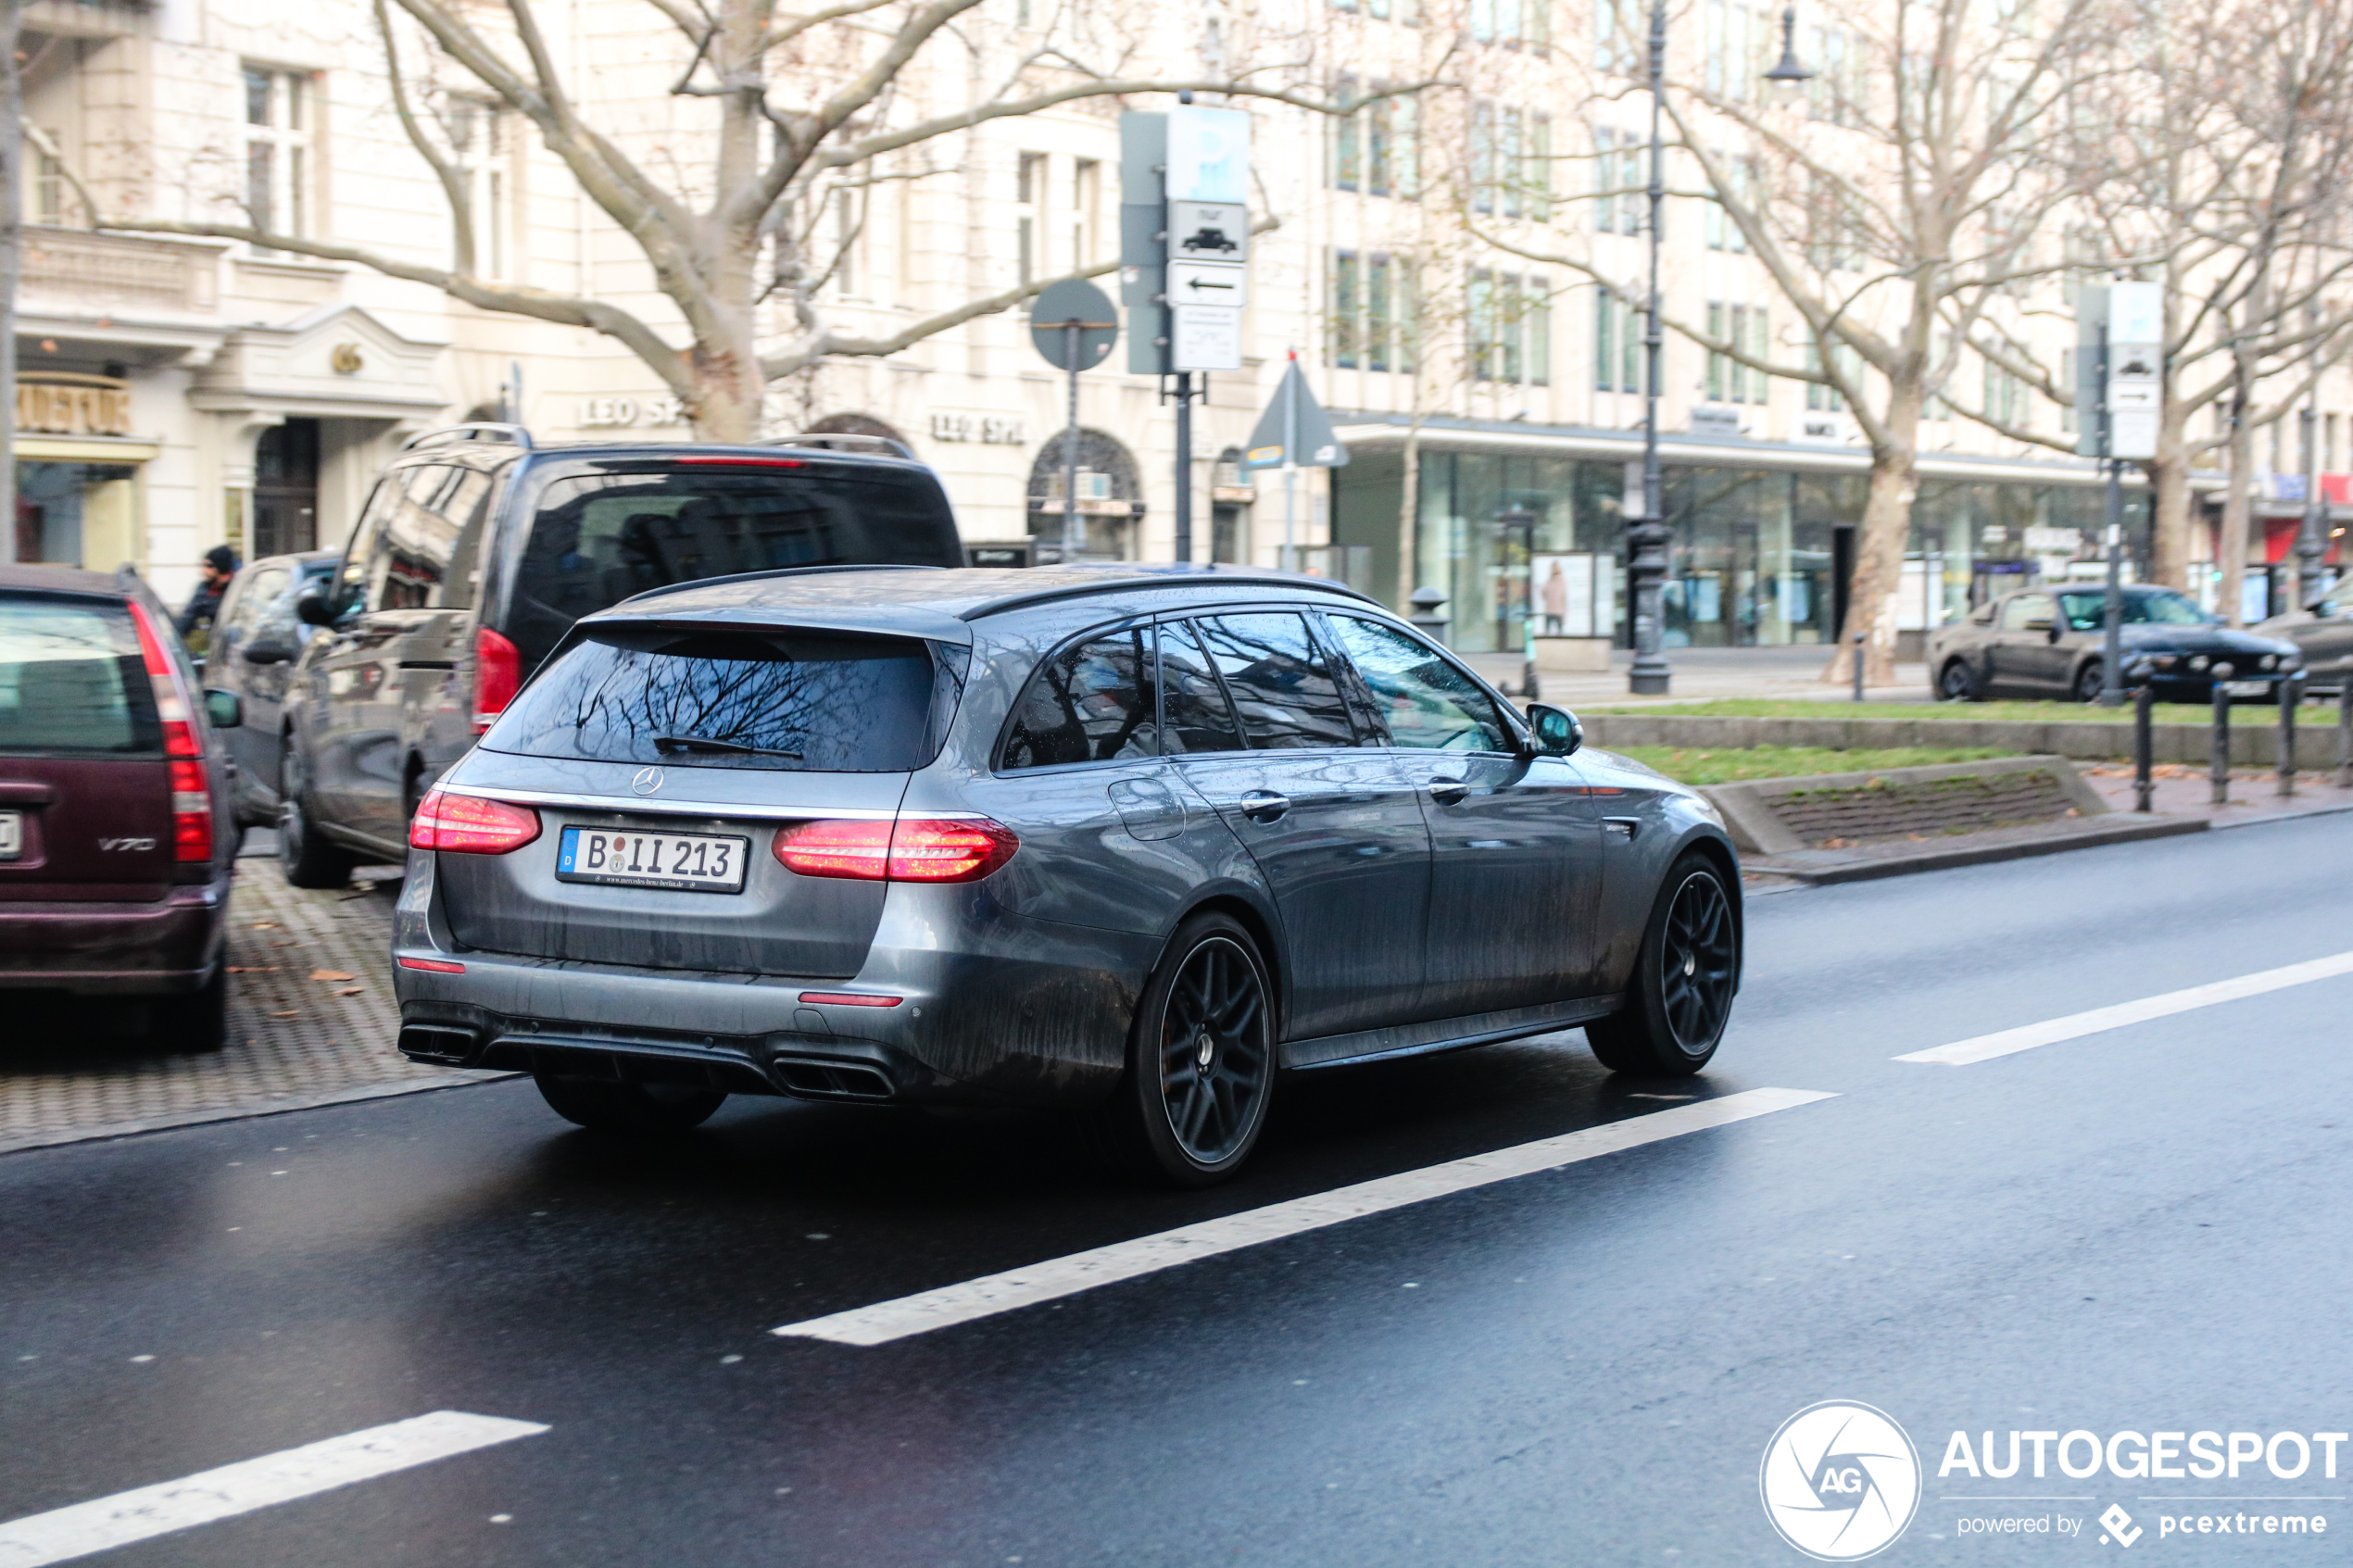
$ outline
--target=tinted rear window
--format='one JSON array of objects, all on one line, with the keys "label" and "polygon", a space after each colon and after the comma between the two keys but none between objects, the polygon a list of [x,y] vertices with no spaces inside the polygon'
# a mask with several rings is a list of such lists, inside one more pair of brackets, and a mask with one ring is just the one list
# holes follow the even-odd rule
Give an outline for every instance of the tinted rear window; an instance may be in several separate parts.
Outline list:
[{"label": "tinted rear window", "polygon": [[1015,709],[1005,744],[1002,767],[1012,770],[1079,762],[1149,757],[1155,754],[1155,700],[1152,689],[1151,628],[1145,625],[1068,647],[1046,660],[1034,675]]},{"label": "tinted rear window", "polygon": [[573,621],[649,589],[708,577],[781,568],[844,564],[962,565],[961,549],[947,503],[936,482],[926,474],[884,470],[862,472],[833,465],[803,470],[712,466],[649,472],[589,474],[555,479],[544,488],[521,559],[504,633],[519,646],[526,671],[547,656]]},{"label": "tinted rear window", "polygon": [[161,748],[160,729],[132,622],[125,608],[106,602],[0,594],[0,753],[152,753]]},{"label": "tinted rear window", "polygon": [[600,628],[572,646],[525,689],[484,738],[484,748],[533,756],[711,768],[861,772],[912,771],[935,755],[960,689],[963,649],[938,650],[922,640],[812,633],[746,633]]}]

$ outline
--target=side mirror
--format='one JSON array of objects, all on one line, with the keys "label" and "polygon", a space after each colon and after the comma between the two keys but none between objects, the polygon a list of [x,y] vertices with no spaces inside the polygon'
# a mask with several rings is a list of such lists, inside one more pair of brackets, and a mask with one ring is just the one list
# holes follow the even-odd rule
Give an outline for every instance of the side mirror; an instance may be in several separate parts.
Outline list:
[{"label": "side mirror", "polygon": [[259,665],[284,663],[293,659],[295,650],[286,644],[271,637],[261,637],[248,643],[241,651],[243,659],[249,664]]},{"label": "side mirror", "polygon": [[204,694],[208,720],[213,729],[242,727],[242,700],[236,693],[208,688]]},{"label": "side mirror", "polygon": [[1529,705],[1528,715],[1534,732],[1537,755],[1565,757],[1574,754],[1581,746],[1584,738],[1581,724],[1571,712],[1556,707],[1540,703]]},{"label": "side mirror", "polygon": [[313,626],[332,627],[338,618],[337,608],[325,588],[315,587],[303,591],[296,602],[296,617],[300,621]]}]

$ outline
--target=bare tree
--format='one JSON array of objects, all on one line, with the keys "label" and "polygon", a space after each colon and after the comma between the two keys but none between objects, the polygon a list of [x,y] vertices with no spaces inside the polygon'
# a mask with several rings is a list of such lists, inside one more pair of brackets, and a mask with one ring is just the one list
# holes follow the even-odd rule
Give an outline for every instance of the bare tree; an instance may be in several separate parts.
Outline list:
[{"label": "bare tree", "polygon": [[[982,0],[843,0],[793,15],[768,0],[646,0],[672,33],[685,133],[652,141],[632,132],[618,107],[592,105],[560,63],[531,0],[505,0],[498,8],[454,0],[393,0],[376,12],[394,113],[449,197],[456,225],[455,264],[443,268],[375,249],[262,230],[245,221],[172,220],[116,212],[99,227],[241,240],[272,249],[348,262],[431,285],[480,308],[594,329],[625,345],[682,399],[698,436],[734,441],[756,434],[764,386],[830,357],[885,357],[959,324],[1020,305],[1050,279],[988,291],[881,336],[860,336],[837,326],[822,295],[877,185],[910,176],[901,165],[986,123],[1088,101],[1189,89],[1329,113],[1345,107],[1294,86],[1312,62],[1278,36],[1258,52],[1268,63],[1189,81],[1143,72],[1136,59],[1153,19],[1142,6],[1111,17],[1071,6],[1041,30],[993,29],[974,12]],[[586,195],[642,252],[687,342],[673,345],[671,327],[608,301],[484,279],[447,135],[425,103],[446,70],[472,96],[525,119]],[[920,107],[926,87],[951,77],[973,84],[965,100],[937,113]],[[821,227],[820,218],[837,200],[850,203],[849,235]],[[785,302],[782,330],[762,330],[769,299]],[[1387,91],[1402,96],[1428,84],[1409,82]],[[1078,274],[1111,271],[1110,257]]]}]

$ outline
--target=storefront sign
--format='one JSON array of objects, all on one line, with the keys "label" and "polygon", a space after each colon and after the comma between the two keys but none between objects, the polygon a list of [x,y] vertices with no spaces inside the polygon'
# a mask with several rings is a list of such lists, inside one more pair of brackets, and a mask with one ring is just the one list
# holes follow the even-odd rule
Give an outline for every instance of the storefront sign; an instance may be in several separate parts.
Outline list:
[{"label": "storefront sign", "polygon": [[132,431],[132,399],[128,383],[113,378],[53,372],[45,375],[19,377],[16,391],[15,428],[18,432],[85,436],[128,436]]},{"label": "storefront sign", "polygon": [[662,395],[641,399],[617,395],[583,398],[577,421],[578,428],[625,428],[639,425],[660,428],[686,423],[683,401],[673,395]]},{"label": "storefront sign", "polygon": [[996,445],[1022,445],[1025,439],[1022,421],[1016,419],[992,416],[980,417],[960,414],[934,413],[931,420],[931,433],[933,439],[944,442],[975,442]]}]

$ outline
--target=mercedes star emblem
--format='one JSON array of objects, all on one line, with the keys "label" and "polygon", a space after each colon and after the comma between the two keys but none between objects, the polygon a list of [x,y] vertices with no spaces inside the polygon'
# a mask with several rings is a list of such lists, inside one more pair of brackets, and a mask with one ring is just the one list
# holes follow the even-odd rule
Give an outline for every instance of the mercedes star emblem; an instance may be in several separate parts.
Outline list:
[{"label": "mercedes star emblem", "polygon": [[660,790],[663,783],[663,772],[659,767],[647,767],[638,771],[633,778],[631,786],[634,793],[640,797],[648,796]]}]

